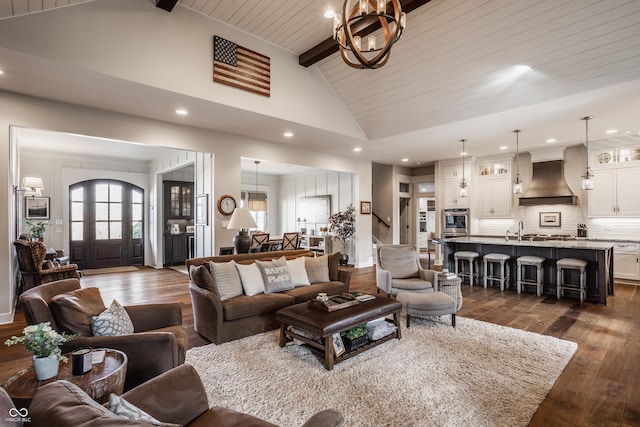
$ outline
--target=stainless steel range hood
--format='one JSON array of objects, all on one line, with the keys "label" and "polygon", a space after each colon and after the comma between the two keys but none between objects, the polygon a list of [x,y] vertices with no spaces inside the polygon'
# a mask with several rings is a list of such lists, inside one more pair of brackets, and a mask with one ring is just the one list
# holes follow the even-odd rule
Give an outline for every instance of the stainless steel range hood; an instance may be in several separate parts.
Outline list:
[{"label": "stainless steel range hood", "polygon": [[[564,148],[561,152],[546,150],[540,153],[531,152],[533,172],[531,181],[527,187],[522,197],[519,198],[519,205],[524,206],[557,204],[569,204],[573,205],[577,204],[577,196],[575,196],[565,180],[564,175]],[[547,161],[533,161],[537,158],[541,158]],[[551,152],[551,158],[555,157],[555,160],[547,160]],[[558,152],[560,159],[558,159]]]}]

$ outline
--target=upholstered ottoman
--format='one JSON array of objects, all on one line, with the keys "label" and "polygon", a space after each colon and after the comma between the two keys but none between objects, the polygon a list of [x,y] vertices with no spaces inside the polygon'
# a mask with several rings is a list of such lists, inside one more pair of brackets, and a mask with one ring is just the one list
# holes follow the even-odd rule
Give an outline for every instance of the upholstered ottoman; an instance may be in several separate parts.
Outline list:
[{"label": "upholstered ottoman", "polygon": [[455,319],[457,308],[456,301],[447,294],[441,292],[421,293],[404,291],[397,294],[396,300],[401,302],[406,310],[406,316],[407,320],[406,325],[408,329],[410,326],[410,320],[411,316],[424,317],[432,316],[451,315],[452,322],[452,326],[455,327]]}]

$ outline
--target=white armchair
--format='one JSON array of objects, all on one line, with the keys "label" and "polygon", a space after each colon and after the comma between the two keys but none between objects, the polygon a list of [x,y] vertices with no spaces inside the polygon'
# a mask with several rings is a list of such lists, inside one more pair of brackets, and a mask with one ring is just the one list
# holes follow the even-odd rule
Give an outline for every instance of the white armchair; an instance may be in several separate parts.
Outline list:
[{"label": "white armchair", "polygon": [[437,272],[433,270],[429,270],[425,269],[420,265],[418,249],[412,245],[382,245],[377,247],[376,268],[376,276],[377,292],[384,291],[388,296],[395,295],[401,291],[426,292],[432,292],[437,289]]}]

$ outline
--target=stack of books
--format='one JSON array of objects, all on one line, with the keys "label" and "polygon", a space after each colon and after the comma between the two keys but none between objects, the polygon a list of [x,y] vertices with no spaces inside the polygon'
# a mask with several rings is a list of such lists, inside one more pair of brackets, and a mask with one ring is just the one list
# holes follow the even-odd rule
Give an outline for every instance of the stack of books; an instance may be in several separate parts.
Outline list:
[{"label": "stack of books", "polygon": [[438,275],[438,279],[441,280],[449,280],[454,279],[457,277],[456,273],[452,272],[439,272]]}]

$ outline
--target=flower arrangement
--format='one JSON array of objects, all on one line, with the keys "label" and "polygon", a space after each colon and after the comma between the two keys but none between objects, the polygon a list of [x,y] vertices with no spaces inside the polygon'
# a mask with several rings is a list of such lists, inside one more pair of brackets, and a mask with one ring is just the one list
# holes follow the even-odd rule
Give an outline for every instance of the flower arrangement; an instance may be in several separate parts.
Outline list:
[{"label": "flower arrangement", "polygon": [[76,338],[77,334],[72,335],[64,333],[59,333],[51,328],[50,321],[28,326],[23,329],[23,336],[14,336],[4,342],[8,346],[20,343],[23,343],[27,351],[33,351],[36,358],[44,358],[56,355],[60,361],[68,362],[68,358],[62,355],[59,346],[64,343]]},{"label": "flower arrangement", "polygon": [[43,237],[45,231],[47,226],[49,225],[48,222],[40,221],[35,221],[28,219],[25,222],[30,231],[30,234],[32,238],[38,239]]},{"label": "flower arrangement", "polygon": [[345,211],[335,213],[329,217],[330,224],[329,228],[335,239],[345,242],[351,238],[355,233],[355,208],[350,204]]}]

